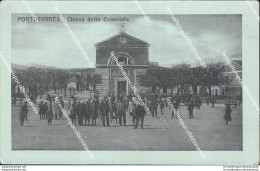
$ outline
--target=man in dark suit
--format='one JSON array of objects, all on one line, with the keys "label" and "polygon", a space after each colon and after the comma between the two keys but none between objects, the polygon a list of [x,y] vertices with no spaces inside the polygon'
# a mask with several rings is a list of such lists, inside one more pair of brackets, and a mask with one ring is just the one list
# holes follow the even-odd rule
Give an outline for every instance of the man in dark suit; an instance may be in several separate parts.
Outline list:
[{"label": "man in dark suit", "polygon": [[123,102],[122,98],[119,98],[119,100],[116,105],[117,111],[118,117],[119,115],[119,121],[121,127],[122,125],[122,118],[123,120],[124,126],[126,126],[126,106]]},{"label": "man in dark suit", "polygon": [[91,113],[91,110],[90,101],[87,101],[86,104],[86,108],[84,113],[85,119],[85,127],[87,122],[88,124],[89,125]]},{"label": "man in dark suit", "polygon": [[193,119],[193,111],[195,103],[195,102],[194,98],[190,98],[192,99],[188,102],[188,108],[190,119]]},{"label": "man in dark suit", "polygon": [[27,102],[25,102],[23,106],[21,108],[19,115],[20,123],[22,127],[26,116],[28,113],[28,109]]},{"label": "man in dark suit", "polygon": [[80,104],[79,109],[79,126],[83,126],[83,122],[85,110],[86,110],[86,106],[85,102],[84,102]]},{"label": "man in dark suit", "polygon": [[44,106],[43,101],[41,101],[39,105],[39,111],[40,119],[43,119],[43,104]]},{"label": "man in dark suit", "polygon": [[105,128],[105,121],[107,124],[108,127],[109,125],[109,112],[110,110],[108,101],[106,97],[105,96],[101,103],[100,108],[101,113],[102,115],[103,125]]},{"label": "man in dark suit", "polygon": [[59,108],[58,112],[59,110],[59,118],[62,118],[63,112],[62,114],[62,110],[64,107],[64,102],[62,98],[62,96],[60,96],[60,98],[59,102],[62,108],[61,110],[59,106],[58,108]]},{"label": "man in dark suit", "polygon": [[95,98],[92,103],[92,125],[94,125],[95,124],[96,126],[96,120],[98,116],[98,111],[100,104],[100,103],[97,96],[95,96]]},{"label": "man in dark suit", "polygon": [[157,112],[158,102],[158,98],[159,97],[156,96],[152,97],[151,103],[152,109],[152,117],[155,117],[153,116],[157,117]]},{"label": "man in dark suit", "polygon": [[141,127],[143,130],[144,118],[146,112],[144,106],[143,106],[140,104],[139,103],[136,109],[136,118],[137,116],[136,121],[136,125],[134,129],[137,129],[139,124],[139,120],[141,119]]}]

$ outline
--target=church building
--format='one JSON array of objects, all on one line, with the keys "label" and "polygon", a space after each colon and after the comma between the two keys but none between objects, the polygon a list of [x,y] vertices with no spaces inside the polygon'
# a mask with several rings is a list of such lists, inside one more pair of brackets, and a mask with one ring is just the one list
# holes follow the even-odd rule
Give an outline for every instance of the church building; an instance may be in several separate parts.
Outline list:
[{"label": "church building", "polygon": [[122,65],[124,70],[127,74],[130,80],[140,93],[144,93],[150,90],[146,87],[140,86],[138,79],[138,75],[144,74],[150,65],[149,60],[149,43],[143,41],[128,34],[123,30],[121,29],[120,33],[103,41],[96,44],[96,68],[95,72],[101,75],[102,83],[97,85],[96,88],[100,97],[109,96],[113,94],[116,96],[120,95],[120,96],[124,95],[125,96],[132,94],[134,94],[132,90],[124,78],[120,70],[113,59],[110,53],[114,51],[114,54],[117,58],[119,63]]}]

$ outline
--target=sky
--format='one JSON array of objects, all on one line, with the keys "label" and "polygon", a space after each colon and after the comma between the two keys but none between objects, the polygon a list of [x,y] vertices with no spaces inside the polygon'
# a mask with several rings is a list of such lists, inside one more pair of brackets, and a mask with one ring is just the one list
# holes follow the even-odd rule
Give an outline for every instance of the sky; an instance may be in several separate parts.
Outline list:
[{"label": "sky", "polygon": [[[68,24],[88,56],[95,64],[96,51],[95,44],[113,36],[119,33],[122,23],[125,23],[125,32],[150,44],[149,53],[149,58],[150,62],[158,62],[160,66],[170,67],[171,65],[186,64],[190,64],[193,66],[199,65],[199,61],[195,56],[174,22],[169,15],[149,15],[150,22],[147,22],[143,15],[63,15],[66,20],[68,17],[79,18],[84,18],[84,22],[68,22]],[[62,68],[89,68],[90,66],[84,57],[73,39],[62,22],[23,22],[20,17],[30,17],[30,14],[12,14],[12,40],[11,44],[12,52],[12,63],[25,66],[40,65]],[[187,36],[192,42],[199,55],[206,64],[214,62],[225,61],[221,54],[224,50],[229,58],[234,59],[242,59],[242,15],[175,15]],[[129,21],[123,21],[107,22],[103,21],[103,17],[126,17]],[[94,21],[90,22],[86,20],[90,17],[99,17],[101,21]],[[57,17],[57,14],[44,15],[34,14],[38,17]]]}]

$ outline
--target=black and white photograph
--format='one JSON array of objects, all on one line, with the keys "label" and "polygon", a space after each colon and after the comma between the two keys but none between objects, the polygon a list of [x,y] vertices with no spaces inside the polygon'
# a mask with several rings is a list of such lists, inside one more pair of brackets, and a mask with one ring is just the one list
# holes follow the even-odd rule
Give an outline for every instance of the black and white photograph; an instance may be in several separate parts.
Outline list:
[{"label": "black and white photograph", "polygon": [[123,14],[117,15],[95,14],[35,14],[36,18],[24,13],[12,13],[11,44],[12,69],[20,84],[19,86],[13,78],[11,84],[11,135],[12,150],[83,150],[87,148],[94,151],[203,151],[243,151],[243,116],[242,86],[239,81],[242,77],[242,14],[223,14],[179,15],[155,14],[147,16],[139,14]]}]

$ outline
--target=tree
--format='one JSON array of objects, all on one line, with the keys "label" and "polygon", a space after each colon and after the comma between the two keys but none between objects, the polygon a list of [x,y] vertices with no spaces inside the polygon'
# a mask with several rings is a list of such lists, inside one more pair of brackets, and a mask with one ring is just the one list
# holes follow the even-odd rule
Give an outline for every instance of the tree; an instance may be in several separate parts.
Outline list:
[{"label": "tree", "polygon": [[208,65],[206,66],[208,67],[204,68],[201,67],[199,71],[201,81],[200,81],[202,84],[202,86],[206,86],[208,88],[209,92],[209,96],[211,97],[211,87],[215,85],[215,86],[219,86],[225,81],[224,78],[225,67],[224,63],[219,63],[221,62],[217,63],[216,63]]},{"label": "tree", "polygon": [[158,68],[154,68],[152,69],[148,69],[145,74],[141,75],[140,76],[138,82],[141,84],[139,85],[146,86],[151,86],[153,90],[158,87],[160,88],[167,85],[168,84],[164,81],[166,80],[165,77],[166,75],[164,71]]},{"label": "tree", "polygon": [[194,93],[194,95],[198,95],[197,88],[200,84],[201,86],[201,74],[200,76],[201,72],[201,68],[203,67],[196,67],[194,68],[190,68],[190,72],[191,72],[190,78],[188,82],[188,84],[190,84]]},{"label": "tree", "polygon": [[64,88],[64,95],[66,98],[66,91],[67,93],[66,89],[67,91],[67,86],[70,80],[71,76],[71,75],[68,71],[64,70],[61,70],[60,73],[60,80],[59,78],[60,82],[61,88]]},{"label": "tree", "polygon": [[231,97],[231,93],[234,89],[234,83],[232,79],[227,76],[224,78],[223,84],[222,82],[222,86],[228,94],[229,104],[230,104]]},{"label": "tree", "polygon": [[[28,84],[27,86],[28,82],[27,84],[28,80],[26,79],[28,79],[26,75],[25,74],[25,70],[16,69],[14,70],[13,71],[13,72],[17,78],[19,82],[23,87],[24,85],[25,90],[28,89]],[[11,82],[11,84],[13,88],[13,89],[11,90],[15,92],[12,92],[12,95],[16,96],[15,91],[16,90],[15,87],[17,86],[18,95],[19,95],[20,102],[22,101],[22,97],[20,87],[18,87],[19,85],[18,86],[16,82],[12,77]],[[20,104],[21,106],[21,103]]]}]

